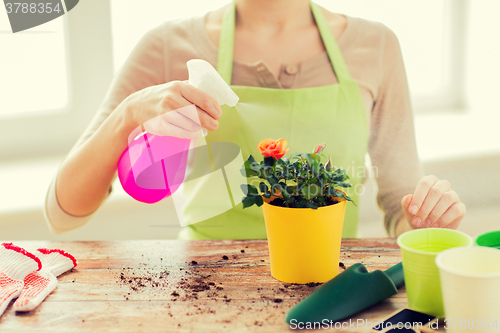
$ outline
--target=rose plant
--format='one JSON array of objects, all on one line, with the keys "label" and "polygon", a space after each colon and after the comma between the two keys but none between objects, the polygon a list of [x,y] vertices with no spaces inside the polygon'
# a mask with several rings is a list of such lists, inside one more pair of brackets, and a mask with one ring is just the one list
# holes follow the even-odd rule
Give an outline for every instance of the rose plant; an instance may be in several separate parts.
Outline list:
[{"label": "rose plant", "polygon": [[291,208],[315,208],[332,205],[342,200],[353,201],[339,188],[346,188],[351,186],[348,181],[349,177],[344,170],[335,168],[330,157],[323,154],[324,144],[317,145],[311,153],[294,153],[288,158],[283,156],[289,151],[286,140],[282,139],[277,140],[267,139],[260,142],[257,147],[264,157],[259,163],[252,155],[246,160],[241,171],[243,175],[249,178],[257,178],[263,180],[256,186],[249,184],[242,184],[241,187],[245,195],[242,201],[244,209],[253,205],[262,206],[264,199],[271,199],[267,202],[272,205]]}]

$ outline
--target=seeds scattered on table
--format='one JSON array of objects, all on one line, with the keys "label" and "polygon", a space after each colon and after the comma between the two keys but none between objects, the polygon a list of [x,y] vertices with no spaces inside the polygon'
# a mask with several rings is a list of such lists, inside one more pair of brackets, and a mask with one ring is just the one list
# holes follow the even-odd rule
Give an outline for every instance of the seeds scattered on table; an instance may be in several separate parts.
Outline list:
[{"label": "seeds scattered on table", "polygon": [[223,260],[228,260],[229,259],[228,256],[224,255],[222,257]]},{"label": "seeds scattered on table", "polygon": [[193,261],[195,260],[191,261],[192,266],[193,265],[197,265],[198,264],[197,261]]}]

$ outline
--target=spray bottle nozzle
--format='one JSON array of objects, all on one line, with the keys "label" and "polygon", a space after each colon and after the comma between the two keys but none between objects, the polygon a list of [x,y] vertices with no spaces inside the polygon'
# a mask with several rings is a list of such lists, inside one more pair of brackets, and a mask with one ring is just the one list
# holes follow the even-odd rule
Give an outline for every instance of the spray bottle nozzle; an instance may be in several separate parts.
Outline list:
[{"label": "spray bottle nozzle", "polygon": [[187,62],[187,66],[189,75],[189,84],[190,84],[205,92],[217,101],[219,105],[226,104],[231,107],[235,106],[239,99],[237,95],[233,92],[229,86],[214,68],[206,61],[199,59],[192,59]]}]

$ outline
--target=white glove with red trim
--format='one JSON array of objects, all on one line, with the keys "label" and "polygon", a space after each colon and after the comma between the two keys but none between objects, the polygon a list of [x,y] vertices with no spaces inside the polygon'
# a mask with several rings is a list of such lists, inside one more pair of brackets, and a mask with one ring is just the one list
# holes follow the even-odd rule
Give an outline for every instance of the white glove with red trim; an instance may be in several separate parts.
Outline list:
[{"label": "white glove with red trim", "polygon": [[71,254],[59,249],[49,249],[41,248],[33,253],[41,260],[42,268],[38,271],[29,273],[24,279],[24,285],[21,294],[14,304],[13,307],[15,311],[30,311],[37,307],[56,287],[58,283],[57,276],[77,266],[77,261]]},{"label": "white glove with red trim", "polygon": [[25,277],[29,275],[30,273],[41,269],[42,265],[39,259],[34,255],[21,248],[10,243],[2,243],[0,246],[0,316],[2,315],[11,300],[19,296],[23,288]]}]

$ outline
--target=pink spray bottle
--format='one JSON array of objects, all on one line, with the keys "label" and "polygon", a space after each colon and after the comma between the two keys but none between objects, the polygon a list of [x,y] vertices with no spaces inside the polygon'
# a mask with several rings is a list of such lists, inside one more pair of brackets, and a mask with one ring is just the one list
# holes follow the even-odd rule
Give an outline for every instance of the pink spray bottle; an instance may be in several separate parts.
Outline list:
[{"label": "pink spray bottle", "polygon": [[[188,156],[191,140],[168,136],[159,136],[148,133],[144,133],[138,128],[137,132],[130,135],[136,137],[129,141],[129,146],[122,155],[118,164],[118,176],[125,191],[136,200],[147,203],[155,203],[172,194],[178,189],[185,177]],[[221,105],[235,106],[239,99],[213,67],[208,62],[198,59],[194,59],[187,62],[189,77],[189,83],[208,94]],[[201,135],[206,136],[208,132],[203,127]]]}]

